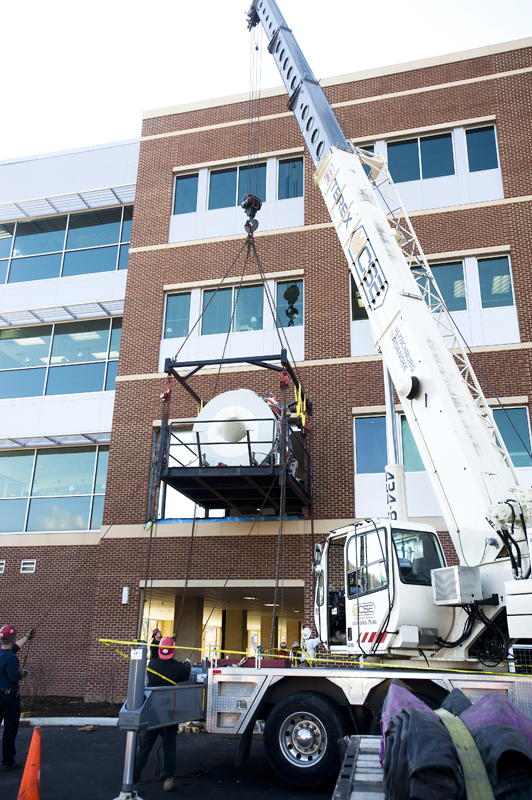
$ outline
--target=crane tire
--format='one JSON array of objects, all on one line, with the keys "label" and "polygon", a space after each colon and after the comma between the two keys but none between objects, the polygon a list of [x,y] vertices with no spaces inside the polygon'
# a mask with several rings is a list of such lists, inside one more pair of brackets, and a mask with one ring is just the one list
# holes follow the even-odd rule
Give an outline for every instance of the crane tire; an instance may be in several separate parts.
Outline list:
[{"label": "crane tire", "polygon": [[274,706],[267,718],[264,733],[264,745],[270,764],[280,777],[296,786],[310,786],[322,783],[338,772],[341,764],[337,741],[346,734],[346,724],[337,706],[323,694],[305,691],[288,696]]}]

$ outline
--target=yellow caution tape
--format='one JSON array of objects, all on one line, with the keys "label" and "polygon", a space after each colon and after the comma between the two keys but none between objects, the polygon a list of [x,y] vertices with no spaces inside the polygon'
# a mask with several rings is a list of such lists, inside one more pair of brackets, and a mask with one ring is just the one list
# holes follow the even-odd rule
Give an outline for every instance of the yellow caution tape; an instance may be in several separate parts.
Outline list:
[{"label": "yellow caution tape", "polygon": [[[497,671],[457,669],[437,666],[427,667],[415,665],[399,665],[387,662],[361,662],[358,655],[353,653],[341,658],[314,656],[314,662],[326,665],[339,665],[349,668],[354,668],[410,670],[432,672],[440,672],[456,674],[472,674],[480,677],[488,675],[511,677],[515,679],[529,676],[522,676],[517,673],[513,673]],[[259,654],[233,650],[223,650],[216,647],[213,652],[222,654],[246,656],[246,658],[253,658],[257,656],[269,660],[290,658],[288,650],[286,654],[270,653]],[[97,640],[106,645],[115,644],[135,646],[143,645],[148,646],[145,641],[128,641],[105,639]],[[175,645],[171,646],[165,645],[168,649],[192,651],[199,650],[206,652],[208,648]],[[353,658],[357,659],[355,664]]]}]

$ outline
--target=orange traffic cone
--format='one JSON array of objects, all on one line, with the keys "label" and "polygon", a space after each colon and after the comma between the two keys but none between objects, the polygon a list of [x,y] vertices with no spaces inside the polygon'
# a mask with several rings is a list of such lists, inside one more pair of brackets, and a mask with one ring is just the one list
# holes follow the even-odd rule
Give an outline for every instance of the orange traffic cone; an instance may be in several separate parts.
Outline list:
[{"label": "orange traffic cone", "polygon": [[33,733],[31,742],[18,795],[17,800],[40,800],[40,774],[41,752],[41,727],[36,727]]}]

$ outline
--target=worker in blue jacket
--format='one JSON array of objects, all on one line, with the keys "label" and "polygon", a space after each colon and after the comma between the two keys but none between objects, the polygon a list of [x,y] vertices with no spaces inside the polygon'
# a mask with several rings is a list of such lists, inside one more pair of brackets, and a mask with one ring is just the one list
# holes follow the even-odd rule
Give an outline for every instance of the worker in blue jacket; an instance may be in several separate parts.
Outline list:
[{"label": "worker in blue jacket", "polygon": [[5,625],[0,628],[0,722],[4,720],[4,732],[2,744],[2,762],[1,771],[8,771],[20,768],[22,764],[15,761],[16,750],[15,741],[18,731],[20,715],[19,681],[28,674],[26,669],[20,670],[19,660],[16,654],[27,641],[33,637],[34,633],[33,629],[16,643],[17,633],[13,625]]}]

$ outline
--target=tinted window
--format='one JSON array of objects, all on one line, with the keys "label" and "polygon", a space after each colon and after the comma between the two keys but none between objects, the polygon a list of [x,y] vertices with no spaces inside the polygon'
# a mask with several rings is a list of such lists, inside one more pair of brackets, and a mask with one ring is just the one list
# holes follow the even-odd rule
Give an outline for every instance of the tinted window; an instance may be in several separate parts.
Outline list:
[{"label": "tinted window", "polygon": [[119,259],[118,270],[128,269],[129,251],[129,244],[125,244],[120,247]]},{"label": "tinted window", "polygon": [[11,370],[0,372],[0,399],[9,399],[21,397],[39,396],[43,394],[44,383],[46,372],[46,368],[40,369]]},{"label": "tinted window", "polygon": [[466,130],[466,136],[469,170],[471,172],[498,168],[498,161],[494,127],[489,127]]},{"label": "tinted window", "polygon": [[8,500],[0,499],[0,533],[21,532],[24,530],[25,517],[26,513],[27,503],[25,499]]},{"label": "tinted window", "polygon": [[234,206],[236,205],[237,173],[237,168],[210,172],[210,179],[209,202],[208,206],[209,210]]},{"label": "tinted window", "polygon": [[99,363],[53,367],[50,369],[46,388],[46,395],[53,395],[103,391],[103,384],[105,369],[105,362]]},{"label": "tinted window", "polygon": [[197,209],[198,174],[192,174],[194,175],[177,176],[175,186],[174,215],[195,212]]},{"label": "tinted window", "polygon": [[57,498],[31,498],[27,526],[27,532],[87,530],[88,526],[91,497],[65,497]]},{"label": "tinted window", "polygon": [[114,391],[116,388],[116,380],[118,364],[118,361],[109,361],[108,364],[106,378],[105,387],[105,391]]},{"label": "tinted window", "polygon": [[356,470],[358,474],[384,472],[387,461],[386,428],[386,422],[385,417],[368,417],[355,419],[356,453]]},{"label": "tinted window", "polygon": [[8,224],[0,224],[0,259],[7,258],[10,256],[14,229],[14,224],[10,223]]},{"label": "tinted window", "polygon": [[63,249],[67,217],[63,216],[18,223],[13,255],[17,256],[30,255],[59,251]]},{"label": "tinted window", "polygon": [[384,588],[387,584],[387,579],[385,566],[384,531],[380,530],[357,535],[351,538],[348,543],[347,553],[348,593],[350,597],[364,594]]},{"label": "tinted window", "polygon": [[277,283],[277,324],[286,327],[298,327],[303,325],[303,280],[294,280],[296,281],[281,282]]},{"label": "tinted window", "polygon": [[100,248],[67,252],[64,257],[64,261],[62,275],[63,277],[103,272],[116,270],[117,263],[118,247],[105,247]]},{"label": "tinted window", "polygon": [[425,471],[425,467],[420,455],[407,420],[405,417],[401,417],[401,424],[402,444],[403,462],[406,472],[414,472]]},{"label": "tinted window", "polygon": [[121,238],[121,242],[129,242],[131,238],[131,233],[133,214],[133,206],[125,206],[124,209]]},{"label": "tinted window", "polygon": [[452,135],[449,133],[435,136],[421,138],[420,143],[422,170],[422,175],[424,179],[455,174],[452,140]]},{"label": "tinted window", "polygon": [[51,325],[20,328],[11,328],[0,330],[0,369],[15,369],[21,367],[30,367],[47,365],[52,331]]},{"label": "tinted window", "polygon": [[488,259],[478,260],[478,266],[482,307],[487,308],[509,306],[513,305],[513,300],[508,257],[497,257]]},{"label": "tinted window", "polygon": [[402,182],[416,180],[420,179],[419,151],[418,146],[418,139],[411,140],[392,143],[387,144],[387,154],[389,170],[393,180],[396,182]]},{"label": "tinted window", "polygon": [[232,306],[232,289],[224,289],[217,292],[213,290],[204,291],[203,298],[203,307],[204,311],[202,321],[202,335],[206,335],[224,333],[228,333],[231,318]]},{"label": "tinted window", "polygon": [[95,496],[93,500],[93,507],[92,512],[90,530],[98,530],[101,528],[103,519],[104,501],[105,500],[104,496],[100,495],[101,496]]},{"label": "tinted window", "polygon": [[27,452],[13,451],[12,452],[0,453],[0,498],[20,497],[24,497],[28,496],[33,465],[34,451]]},{"label": "tinted window", "polygon": [[238,203],[241,203],[245,194],[250,193],[258,197],[264,201],[266,196],[266,164],[261,164],[254,166],[245,166],[239,168],[238,181]]},{"label": "tinted window", "polygon": [[109,358],[118,358],[121,340],[122,320],[121,318],[115,318],[112,320],[111,333],[111,339],[109,353]]},{"label": "tinted window", "polygon": [[167,298],[166,316],[164,334],[164,338],[176,338],[186,336],[189,331],[190,307],[190,293],[184,293],[186,294],[170,295]]},{"label": "tinted window", "polygon": [[263,286],[258,286],[244,287],[239,290],[235,288],[234,293],[234,301],[236,305],[233,328],[234,331],[240,331],[261,330],[263,327],[263,297],[264,293]]},{"label": "tinted window", "polygon": [[303,158],[296,158],[281,161],[279,162],[278,193],[278,199],[285,199],[303,196]]},{"label": "tinted window", "polygon": [[82,322],[75,322],[56,325],[54,335],[51,357],[51,365],[102,360],[107,358],[109,337],[109,323],[107,319]]},{"label": "tinted window", "polygon": [[121,207],[81,214],[74,214],[70,216],[70,220],[66,248],[71,249],[90,247],[95,247],[108,244],[118,243],[120,236],[120,229],[122,213]]},{"label": "tinted window", "polygon": [[532,466],[532,460],[530,454],[531,449],[527,410],[524,408],[511,408],[507,409],[495,409],[493,412],[497,426],[515,467],[528,467]]},{"label": "tinted window", "polygon": [[54,448],[38,451],[32,492],[32,496],[38,495],[43,496],[91,494],[92,490],[94,475],[96,447],[76,447],[74,448]]},{"label": "tinted window", "polygon": [[[456,311],[467,310],[463,265],[461,261],[447,264],[430,266],[437,284],[438,289],[443,299],[446,306],[449,311]],[[432,307],[433,312],[440,310],[436,303],[436,307]],[[431,299],[432,304],[435,302]]]},{"label": "tinted window", "polygon": [[41,280],[59,277],[61,268],[62,254],[58,253],[56,254],[46,255],[24,258],[17,258],[12,260],[9,274],[8,283],[15,283],[19,282]]}]

